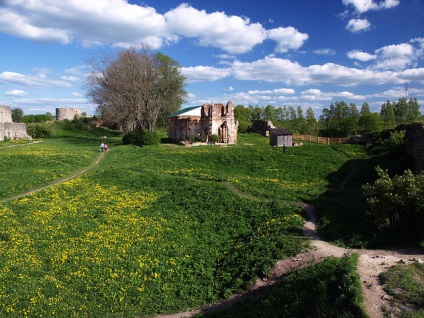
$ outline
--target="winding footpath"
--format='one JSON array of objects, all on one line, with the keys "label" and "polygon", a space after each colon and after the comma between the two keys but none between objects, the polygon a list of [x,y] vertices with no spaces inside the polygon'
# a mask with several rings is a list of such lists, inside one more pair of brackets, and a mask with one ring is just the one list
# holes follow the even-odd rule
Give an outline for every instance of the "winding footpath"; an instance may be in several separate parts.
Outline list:
[{"label": "winding footpath", "polygon": [[[304,224],[303,235],[311,240],[311,249],[304,253],[299,254],[293,257],[278,261],[270,271],[269,276],[266,280],[258,279],[252,288],[243,293],[234,296],[220,303],[199,309],[168,315],[159,315],[154,318],[179,318],[190,317],[196,314],[212,312],[229,308],[238,302],[248,299],[259,299],[269,285],[276,283],[292,270],[304,267],[321,261],[330,256],[337,257],[341,257],[347,253],[357,253],[360,255],[357,269],[362,286],[362,292],[364,299],[363,306],[370,318],[384,318],[383,308],[389,313],[397,309],[391,307],[391,297],[385,293],[384,288],[378,276],[389,268],[398,264],[408,264],[416,262],[424,263],[424,255],[422,251],[417,249],[401,250],[379,250],[351,249],[341,248],[330,244],[320,239],[316,229],[317,219],[314,207],[311,205],[304,205],[304,210],[309,218]],[[101,152],[95,163],[85,168],[81,169],[66,177],[58,180],[46,186],[40,187],[0,201],[1,202],[18,199],[32,193],[40,191],[52,186],[69,180],[87,172],[100,162],[105,152]],[[354,172],[354,167],[352,167],[351,175]],[[228,185],[231,190],[235,190]],[[7,146],[14,147],[19,145]]]},{"label": "winding footpath", "polygon": [[[69,180],[77,177],[87,172],[100,162],[104,155],[104,152],[101,152],[95,162],[89,166],[76,171],[73,173],[63,178],[54,181],[45,186],[40,187],[18,194],[14,196],[3,199],[0,199],[0,203],[13,200],[22,198],[30,194],[38,192],[58,184],[65,182]],[[3,147],[1,148],[6,148],[22,146],[28,145],[41,142],[42,141],[34,141],[34,142],[23,144],[14,145]]]}]

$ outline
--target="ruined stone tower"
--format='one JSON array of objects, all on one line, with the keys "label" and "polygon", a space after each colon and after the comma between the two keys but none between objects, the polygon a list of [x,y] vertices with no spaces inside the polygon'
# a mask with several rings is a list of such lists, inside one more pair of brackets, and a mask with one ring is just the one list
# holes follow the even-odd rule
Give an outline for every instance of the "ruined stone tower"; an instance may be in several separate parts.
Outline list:
[{"label": "ruined stone tower", "polygon": [[66,119],[70,120],[74,119],[75,116],[79,117],[81,114],[81,112],[79,108],[56,108],[56,120],[62,120]]},{"label": "ruined stone tower", "polygon": [[8,106],[1,106],[0,104],[0,123],[12,123],[11,108]]}]

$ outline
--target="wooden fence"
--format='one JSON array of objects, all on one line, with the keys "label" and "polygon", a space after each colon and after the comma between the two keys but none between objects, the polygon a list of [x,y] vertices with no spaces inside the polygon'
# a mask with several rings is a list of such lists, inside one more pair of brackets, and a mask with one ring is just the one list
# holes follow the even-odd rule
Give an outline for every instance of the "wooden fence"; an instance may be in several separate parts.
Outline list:
[{"label": "wooden fence", "polygon": [[307,135],[293,134],[293,140],[314,142],[324,144],[339,144],[347,142],[347,138],[337,138],[323,137]]}]

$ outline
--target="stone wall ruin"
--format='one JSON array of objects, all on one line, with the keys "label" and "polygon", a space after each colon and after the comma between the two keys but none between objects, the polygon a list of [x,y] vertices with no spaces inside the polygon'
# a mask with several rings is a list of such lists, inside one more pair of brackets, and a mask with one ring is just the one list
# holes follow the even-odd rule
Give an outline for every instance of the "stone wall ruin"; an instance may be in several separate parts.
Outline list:
[{"label": "stone wall ruin", "polygon": [[12,119],[11,110],[10,106],[0,106],[0,141],[2,141],[6,138],[9,139],[32,139],[26,132],[26,124],[22,123],[13,123]]},{"label": "stone wall ruin", "polygon": [[210,141],[210,137],[213,135],[219,136],[218,143],[235,144],[237,140],[238,123],[235,119],[234,114],[234,105],[229,101],[226,105],[222,104],[206,104],[193,108],[200,109],[200,114],[189,113],[183,113],[170,117],[168,133],[169,138],[174,141],[182,141],[189,140],[192,135],[197,140],[203,140]]}]

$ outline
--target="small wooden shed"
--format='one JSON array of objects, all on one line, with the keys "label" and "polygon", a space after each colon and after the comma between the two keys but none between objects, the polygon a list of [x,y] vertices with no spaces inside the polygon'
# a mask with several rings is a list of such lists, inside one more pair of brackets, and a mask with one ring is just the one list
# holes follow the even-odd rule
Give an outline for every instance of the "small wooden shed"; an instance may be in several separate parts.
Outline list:
[{"label": "small wooden shed", "polygon": [[289,131],[285,129],[277,128],[270,128],[269,131],[270,141],[270,145],[273,146],[282,146],[291,147],[293,144],[293,134]]}]

